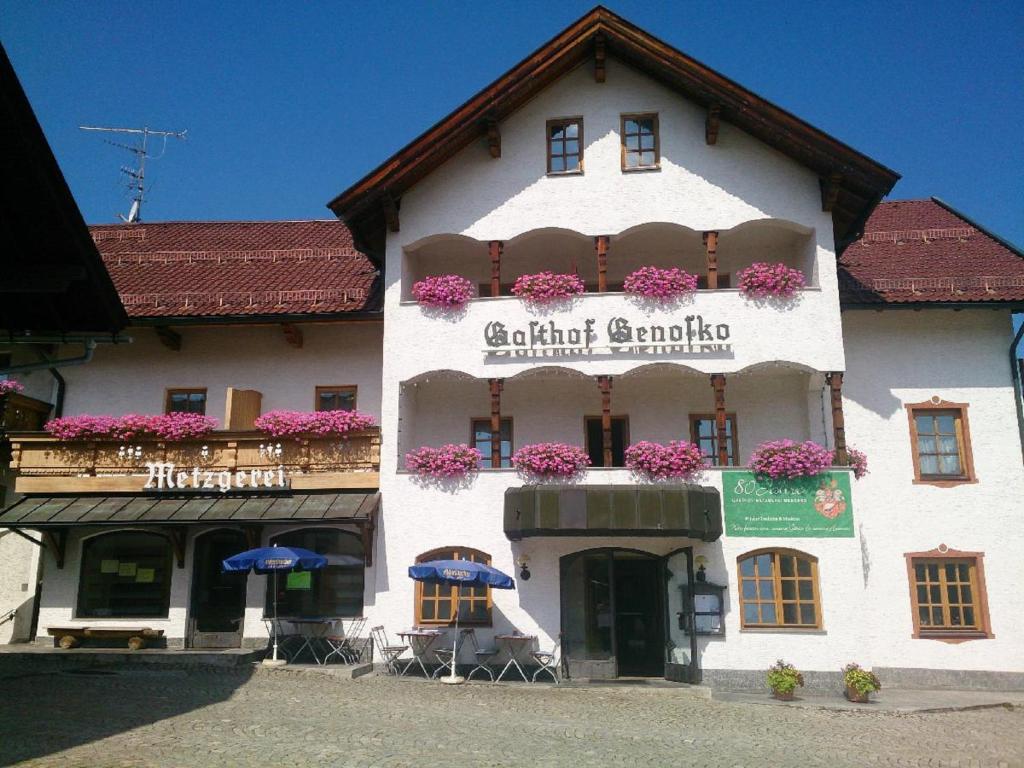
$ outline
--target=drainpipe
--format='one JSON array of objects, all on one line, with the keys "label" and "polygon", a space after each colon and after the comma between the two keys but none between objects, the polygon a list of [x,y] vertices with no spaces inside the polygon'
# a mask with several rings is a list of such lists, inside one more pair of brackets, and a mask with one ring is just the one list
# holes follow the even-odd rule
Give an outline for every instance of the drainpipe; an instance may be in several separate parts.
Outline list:
[{"label": "drainpipe", "polygon": [[[49,367],[48,370],[56,383],[56,394],[54,399],[53,414],[53,418],[60,418],[63,414],[63,409],[66,390],[66,381],[60,372],[54,367]],[[37,349],[37,354],[40,360],[50,363],[50,359],[41,349]]]},{"label": "drainpipe", "polygon": [[1024,461],[1024,402],[1021,401],[1024,394],[1024,384],[1021,379],[1022,375],[1021,368],[1018,362],[1017,350],[1024,333],[1024,323],[1022,323],[1015,335],[1009,349],[1009,355],[1019,433],[1022,455],[1022,461]]}]

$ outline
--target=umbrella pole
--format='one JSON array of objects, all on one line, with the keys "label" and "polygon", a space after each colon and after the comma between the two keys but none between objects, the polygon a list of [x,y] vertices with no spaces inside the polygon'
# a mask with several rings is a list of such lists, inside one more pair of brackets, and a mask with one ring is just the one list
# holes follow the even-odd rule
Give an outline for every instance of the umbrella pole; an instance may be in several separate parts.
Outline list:
[{"label": "umbrella pole", "polygon": [[278,621],[277,602],[278,598],[277,581],[277,572],[276,568],[273,572],[273,584],[274,606],[274,626],[273,649],[273,658],[274,662],[278,662]]},{"label": "umbrella pole", "polygon": [[453,653],[451,663],[450,674],[446,677],[442,678],[442,682],[448,684],[460,684],[464,682],[464,678],[456,675],[456,669],[457,655],[459,648],[459,611],[461,603],[461,584],[456,584],[456,591],[455,618],[454,630]]}]

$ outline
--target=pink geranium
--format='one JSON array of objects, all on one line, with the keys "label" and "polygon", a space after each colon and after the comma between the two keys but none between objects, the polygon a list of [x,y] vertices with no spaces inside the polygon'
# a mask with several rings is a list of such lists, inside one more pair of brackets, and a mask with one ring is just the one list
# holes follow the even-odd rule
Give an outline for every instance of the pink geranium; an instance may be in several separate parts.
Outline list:
[{"label": "pink geranium", "polygon": [[737,273],[739,291],[745,296],[751,298],[790,298],[803,288],[805,283],[804,274],[799,270],[791,268],[782,263],[774,263],[757,262]]},{"label": "pink geranium", "polygon": [[474,297],[474,288],[472,282],[465,278],[457,275],[449,275],[428,276],[414,284],[412,288],[412,295],[420,305],[443,309],[459,309]]},{"label": "pink geranium", "polygon": [[625,450],[625,463],[628,468],[650,479],[681,479],[692,480],[709,465],[697,445],[686,441],[671,441],[667,445],[646,441],[640,441]]},{"label": "pink geranium", "polygon": [[696,291],[698,284],[697,276],[690,274],[679,268],[662,269],[657,267],[649,266],[635,270],[627,276],[623,284],[623,288],[626,293],[647,298],[662,300],[668,300]]},{"label": "pink geranium", "polygon": [[85,414],[54,419],[46,423],[44,429],[56,438],[63,440],[104,439],[127,440],[143,438],[176,441],[201,437],[217,428],[217,420],[205,415],[189,413],[172,413],[155,415],[126,414],[122,416],[93,415]]},{"label": "pink geranium", "polygon": [[847,452],[850,467],[852,468],[855,479],[861,479],[869,473],[867,458],[865,453],[849,446]]},{"label": "pink geranium", "polygon": [[17,381],[13,379],[7,379],[3,380],[0,380],[0,396],[2,396],[13,393],[20,393],[24,391],[24,387]]},{"label": "pink geranium", "polygon": [[550,477],[572,477],[577,475],[590,465],[589,456],[579,447],[561,443],[548,442],[523,446],[513,454],[511,461],[513,466],[524,474],[541,478]]},{"label": "pink geranium", "polygon": [[213,417],[192,413],[172,413],[152,417],[150,428],[155,436],[163,440],[175,441],[198,438],[207,435],[217,427],[217,421]]},{"label": "pink geranium", "polygon": [[585,284],[576,274],[558,274],[547,270],[539,273],[523,275],[516,280],[512,290],[512,294],[529,302],[542,303],[570,298],[585,291]]},{"label": "pink geranium", "polygon": [[339,436],[367,429],[374,425],[373,416],[357,411],[345,411],[341,410],[306,412],[283,410],[273,410],[256,418],[253,426],[273,437],[297,437],[303,435],[330,436]]},{"label": "pink geranium", "polygon": [[750,468],[755,474],[775,479],[806,477],[818,475],[833,465],[833,452],[813,441],[807,441],[800,443],[787,439],[762,443],[752,453],[750,459]]},{"label": "pink geranium", "polygon": [[438,447],[422,447],[405,455],[405,465],[408,470],[423,477],[439,479],[462,477],[478,470],[482,457],[479,450],[466,444],[448,444]]}]

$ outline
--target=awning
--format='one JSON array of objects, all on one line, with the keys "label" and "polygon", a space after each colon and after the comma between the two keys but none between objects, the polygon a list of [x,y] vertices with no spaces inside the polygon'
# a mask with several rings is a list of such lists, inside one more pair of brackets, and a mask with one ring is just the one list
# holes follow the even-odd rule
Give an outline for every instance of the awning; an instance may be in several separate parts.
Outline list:
[{"label": "awning", "polygon": [[571,487],[552,485],[529,485],[505,490],[504,531],[509,540],[540,536],[575,536],[582,537],[605,536],[683,537],[711,541],[718,539],[722,533],[721,496],[716,488],[687,484],[649,486],[601,486]]}]

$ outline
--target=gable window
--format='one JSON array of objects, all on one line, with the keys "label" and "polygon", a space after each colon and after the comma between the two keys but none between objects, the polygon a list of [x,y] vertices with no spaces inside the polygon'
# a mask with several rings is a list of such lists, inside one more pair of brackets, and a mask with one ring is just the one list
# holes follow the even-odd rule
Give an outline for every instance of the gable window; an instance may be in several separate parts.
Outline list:
[{"label": "gable window", "polygon": [[[357,617],[363,614],[364,580],[365,559],[362,539],[357,533],[337,529],[314,528],[291,531],[272,538],[271,544],[304,548],[325,556],[328,564],[322,569],[289,573],[278,573],[277,583],[278,615],[291,617],[329,616],[334,617]],[[273,578],[267,577],[265,615],[273,615]]]},{"label": "gable window", "polygon": [[[448,625],[454,623],[456,603],[458,603],[458,619],[460,625],[491,626],[491,587],[481,586],[465,586],[459,587],[417,581],[415,586],[416,614],[416,625]],[[439,560],[464,560],[490,564],[491,556],[475,549],[461,547],[436,549],[422,554],[415,559],[417,563]]]},{"label": "gable window", "polygon": [[191,413],[204,415],[206,410],[207,390],[203,388],[176,388],[167,390],[165,402],[165,413]]},{"label": "gable window", "polygon": [[655,169],[660,166],[660,153],[657,114],[621,115],[621,164],[624,171],[632,170]]},{"label": "gable window", "polygon": [[[587,416],[585,420],[585,427],[586,449],[593,467],[602,467],[606,466],[604,459],[602,416]],[[615,467],[625,467],[624,451],[629,445],[628,416],[612,416],[611,421],[612,462],[610,466]]]},{"label": "gable window", "polygon": [[172,548],[169,540],[162,535],[136,531],[119,531],[91,537],[83,542],[76,617],[84,618],[149,618],[166,617],[168,612],[172,570]]},{"label": "gable window", "polygon": [[974,473],[967,416],[967,405],[942,401],[937,398],[930,402],[907,405],[910,423],[913,462],[916,482],[943,486],[976,481]]},{"label": "gable window", "polygon": [[789,628],[816,629],[821,628],[821,613],[818,580],[817,559],[798,550],[757,550],[738,558],[741,614],[741,626],[745,628]]},{"label": "gable window", "polygon": [[913,637],[944,640],[952,642],[992,637],[989,622],[983,565],[983,552],[961,552],[941,546],[932,552],[906,553],[908,577],[910,585],[913,625]]},{"label": "gable window", "polygon": [[[481,466],[485,468],[492,468],[492,462],[491,423],[490,418],[474,418],[471,422],[471,446],[477,448],[482,454]],[[500,468],[506,468],[511,467],[512,444],[512,421],[511,417],[500,419]]]},{"label": "gable window", "polygon": [[573,173],[579,173],[583,171],[583,121],[581,117],[563,119],[549,120],[546,127],[547,133],[547,170],[548,174]]},{"label": "gable window", "polygon": [[316,395],[315,410],[320,411],[332,411],[336,410],[353,411],[356,407],[357,386],[317,386]]},{"label": "gable window", "polygon": [[[703,456],[714,466],[718,466],[718,441],[716,420],[714,414],[690,414],[691,441],[699,447]],[[738,466],[736,413],[728,413],[726,417],[726,438],[727,466]]]}]

